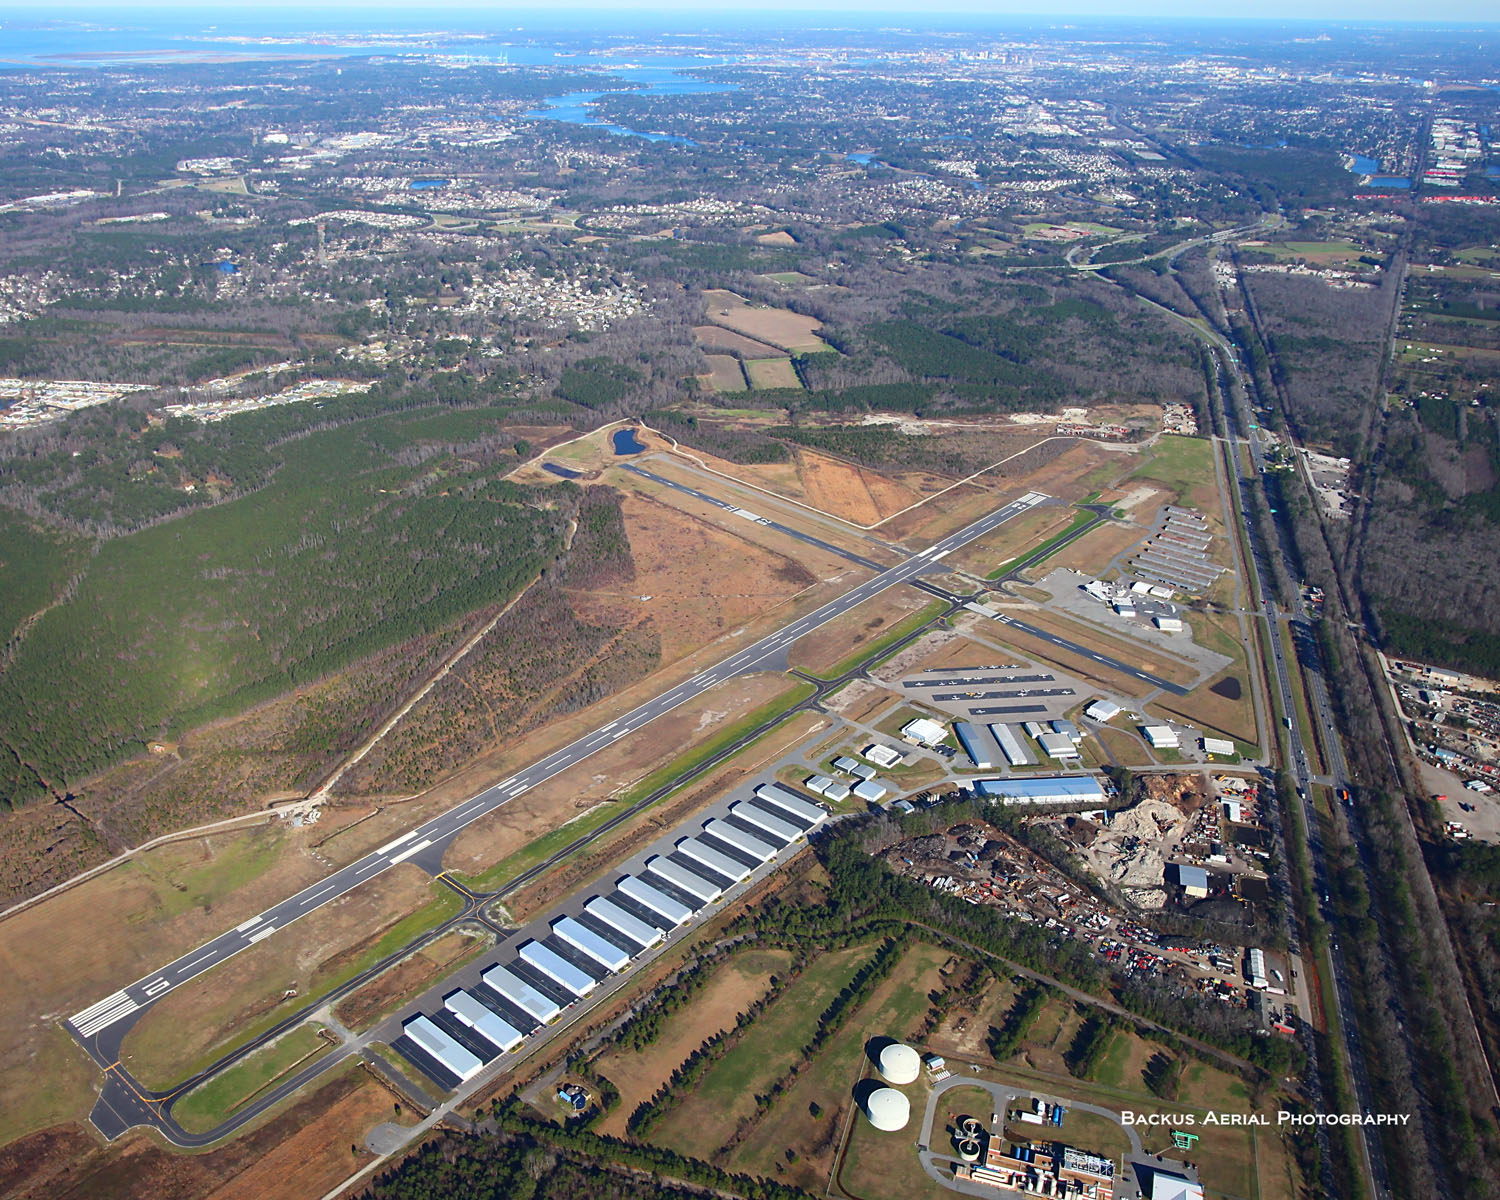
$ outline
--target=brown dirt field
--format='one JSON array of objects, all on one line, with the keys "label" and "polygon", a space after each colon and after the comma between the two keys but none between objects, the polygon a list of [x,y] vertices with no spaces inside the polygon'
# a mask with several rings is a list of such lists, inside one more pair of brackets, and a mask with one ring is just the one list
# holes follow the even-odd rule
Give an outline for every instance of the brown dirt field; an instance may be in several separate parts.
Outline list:
[{"label": "brown dirt field", "polygon": [[704,291],[708,318],[712,322],[791,352],[825,350],[828,346],[815,332],[822,327],[819,320],[784,309],[749,306],[745,299],[732,292],[721,290]]},{"label": "brown dirt field", "polygon": [[1036,567],[1031,574],[1040,577],[1057,568],[1068,568],[1092,575],[1102,572],[1114,557],[1127,551],[1149,535],[1150,531],[1142,527],[1106,522],[1047,559]]},{"label": "brown dirt field", "polygon": [[623,826],[579,856],[549,872],[542,880],[506,899],[506,908],[517,919],[523,919],[554,905],[580,888],[593,886],[610,865],[625,858],[753,776],[763,764],[776,759],[828,726],[828,719],[814,712],[799,713],[785,727],[744,750],[725,766],[679,792],[660,808],[655,807]]},{"label": "brown dirt field", "polygon": [[927,1040],[928,1047],[935,1052],[968,1061],[986,1062],[992,1060],[988,1048],[988,1037],[990,1028],[1001,1024],[1015,998],[1017,989],[1008,979],[997,979],[984,994],[976,1007],[975,1015],[956,1013],[946,1018]]},{"label": "brown dirt field", "polygon": [[626,595],[617,589],[609,592],[569,591],[580,617],[616,621],[646,613],[660,635],[662,663],[668,663],[777,608],[815,582],[814,576],[798,562],[752,543],[719,526],[651,497],[637,493],[623,495],[622,510],[635,564],[635,576]]},{"label": "brown dirt field", "polygon": [[849,720],[868,724],[879,713],[892,703],[902,699],[893,693],[861,679],[855,679],[827,701],[827,707]]},{"label": "brown dirt field", "polygon": [[[692,451],[706,466],[729,478],[707,475],[689,460],[656,460],[650,465],[655,473],[772,518],[790,527],[806,529],[825,541],[874,559],[894,561],[887,552],[867,538],[748,485],[736,482],[738,474],[710,455]],[[849,561],[770,528],[755,524],[713,505],[623,472],[608,472],[605,481],[623,491],[642,494],[732,532],[738,540],[750,542],[792,560],[824,579],[850,570]]]},{"label": "brown dirt field", "polygon": [[323,1194],[373,1158],[362,1149],[351,1153],[371,1127],[394,1116],[390,1094],[358,1067],[341,1073],[279,1116],[211,1152],[189,1156],[162,1148],[144,1134],[134,1134],[107,1148],[74,1125],[40,1131],[0,1152],[0,1193],[13,1200],[130,1200],[147,1195],[159,1200],[295,1200]]},{"label": "brown dirt field", "polygon": [[[797,455],[798,474],[808,503],[819,509],[858,525],[869,526],[919,501],[923,494],[906,484],[907,475],[900,480],[808,450],[798,450]],[[938,477],[924,476],[913,482],[931,485],[931,490],[945,485]]]},{"label": "brown dirt field", "polygon": [[981,538],[977,539],[949,557],[947,562],[980,575],[985,575],[1024,553],[1067,527],[1076,514],[1075,510],[1061,506],[1047,506],[1030,511]]},{"label": "brown dirt field", "polygon": [[[996,652],[993,647],[975,642],[949,630],[936,630],[880,665],[871,674],[877,681],[895,684],[904,676],[924,671],[958,667],[990,668],[996,663]],[[899,695],[900,691],[893,687],[892,694]]]},{"label": "brown dirt field", "polygon": [[745,391],[747,387],[746,377],[740,360],[732,355],[722,354],[706,354],[711,367],[710,373],[705,377],[712,388],[721,393],[736,393]]},{"label": "brown dirt field", "polygon": [[791,689],[793,683],[781,675],[759,674],[726,681],[691,703],[683,705],[510,802],[467,827],[451,844],[444,860],[445,869],[478,874],[553,829],[623,791],[723,723],[733,721]]},{"label": "brown dirt field", "polygon": [[761,244],[773,246],[788,247],[798,245],[797,240],[788,232],[783,230],[757,235],[756,241]]},{"label": "brown dirt field", "polygon": [[792,666],[814,671],[828,670],[867,642],[878,639],[896,625],[931,602],[931,596],[907,587],[893,587],[879,593],[840,616],[796,640],[788,649],[788,661]]},{"label": "brown dirt field", "polygon": [[713,978],[688,1007],[675,1014],[657,1042],[638,1053],[626,1050],[612,1050],[594,1062],[596,1067],[620,1089],[621,1103],[600,1127],[601,1134],[624,1137],[626,1120],[639,1104],[648,1098],[694,1050],[715,1033],[731,1028],[741,1013],[767,991],[772,975],[785,968],[791,959],[788,952],[753,950],[735,956],[720,966]]},{"label": "brown dirt field", "polygon": [[495,939],[483,939],[456,929],[391,968],[341,1001],[333,1011],[338,1020],[351,1030],[362,1031],[378,1023],[379,1019],[404,1000],[415,995],[441,977],[453,971],[466,960],[492,946]]},{"label": "brown dirt field", "polygon": [[802,384],[788,358],[752,360],[746,363],[746,371],[752,388],[759,390],[770,389],[801,389]]},{"label": "brown dirt field", "polygon": [[[1216,731],[1252,745],[1258,741],[1249,679],[1243,669],[1232,667],[1183,697],[1163,697],[1151,705],[1151,710],[1161,710],[1209,731]],[[1211,691],[1213,683],[1233,675],[1240,679],[1242,687],[1241,699],[1234,702]]]},{"label": "brown dirt field", "polygon": [[163,997],[127,1034],[120,1053],[123,1063],[147,1086],[164,1088],[238,1043],[284,1008],[288,1011],[303,1003],[388,928],[433,900],[437,887],[421,869],[402,863],[274,934]]},{"label": "brown dirt field", "polygon": [[779,347],[759,341],[718,325],[711,324],[693,327],[695,339],[703,350],[730,354],[749,359],[783,358],[786,352]]}]

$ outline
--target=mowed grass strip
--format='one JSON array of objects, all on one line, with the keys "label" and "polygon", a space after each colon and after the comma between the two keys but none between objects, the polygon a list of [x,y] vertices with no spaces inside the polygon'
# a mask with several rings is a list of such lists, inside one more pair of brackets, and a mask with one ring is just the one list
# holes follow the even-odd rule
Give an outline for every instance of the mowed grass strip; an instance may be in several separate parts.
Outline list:
[{"label": "mowed grass strip", "polygon": [[791,1065],[814,1034],[821,1013],[875,951],[873,943],[819,956],[746,1033],[740,1042],[707,1072],[692,1095],[671,1112],[658,1127],[651,1140],[693,1156],[711,1159],[735,1128],[737,1121],[754,1110],[756,1092],[770,1084]]},{"label": "mowed grass strip", "polygon": [[207,1132],[279,1081],[320,1057],[333,1047],[321,1034],[321,1026],[302,1025],[229,1067],[189,1092],[174,1104],[171,1114],[190,1132]]}]

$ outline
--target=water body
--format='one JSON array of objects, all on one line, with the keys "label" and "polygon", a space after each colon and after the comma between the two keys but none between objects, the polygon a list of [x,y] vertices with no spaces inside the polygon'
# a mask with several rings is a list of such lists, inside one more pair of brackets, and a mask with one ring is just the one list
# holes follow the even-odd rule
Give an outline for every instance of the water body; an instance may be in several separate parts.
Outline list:
[{"label": "water body", "polygon": [[1380,170],[1380,165],[1378,161],[1372,158],[1352,153],[1347,153],[1348,169],[1360,175],[1376,175]]},{"label": "water body", "polygon": [[644,443],[640,441],[634,429],[630,428],[625,428],[615,432],[612,437],[614,453],[619,456],[625,456],[637,454],[644,451],[646,447]]},{"label": "water body", "polygon": [[[612,69],[612,74],[644,86],[631,89],[618,88],[576,92],[546,99],[541,108],[526,112],[523,116],[534,119],[548,119],[605,130],[615,136],[627,136],[691,147],[698,145],[694,140],[664,133],[639,130],[602,121],[595,116],[594,105],[607,95],[622,94],[646,96],[704,94],[737,90],[734,85],[715,83],[682,75],[675,69],[659,67],[621,67]],[[695,63],[697,67],[719,63]]]},{"label": "water body", "polygon": [[422,190],[437,189],[447,187],[452,182],[447,179],[426,178],[412,180],[409,185],[410,190]]},{"label": "water body", "polygon": [[559,465],[552,462],[546,462],[542,464],[544,470],[565,479],[572,479],[581,478],[581,473]]}]

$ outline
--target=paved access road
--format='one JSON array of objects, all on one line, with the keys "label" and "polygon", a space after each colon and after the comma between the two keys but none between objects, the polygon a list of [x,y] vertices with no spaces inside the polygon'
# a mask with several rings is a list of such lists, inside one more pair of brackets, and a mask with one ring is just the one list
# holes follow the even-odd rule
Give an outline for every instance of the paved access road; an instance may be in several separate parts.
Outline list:
[{"label": "paved access road", "polygon": [[915,580],[955,550],[1050,499],[1045,493],[1029,492],[899,564],[875,575],[849,592],[731,656],[444,813],[419,826],[183,956],[68,1018],[66,1025],[103,1069],[117,1068],[121,1041],[141,1012],[169,992],[392,867],[418,855],[440,856],[441,847],[462,829],[515,798],[724,681],[761,668],[798,639],[890,587]]}]

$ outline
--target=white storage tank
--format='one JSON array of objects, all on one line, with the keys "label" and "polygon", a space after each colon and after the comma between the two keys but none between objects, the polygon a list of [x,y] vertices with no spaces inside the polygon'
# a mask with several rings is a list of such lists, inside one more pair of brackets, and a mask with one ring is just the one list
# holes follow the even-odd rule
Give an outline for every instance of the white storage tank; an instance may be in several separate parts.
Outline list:
[{"label": "white storage tank", "polygon": [[904,1128],[909,1121],[910,1107],[907,1097],[893,1088],[883,1087],[871,1093],[866,1102],[866,1116],[877,1130],[894,1133]]},{"label": "white storage tank", "polygon": [[879,1051],[877,1065],[881,1075],[891,1083],[904,1086],[916,1081],[920,1068],[920,1057],[912,1047],[901,1043],[892,1043]]}]

